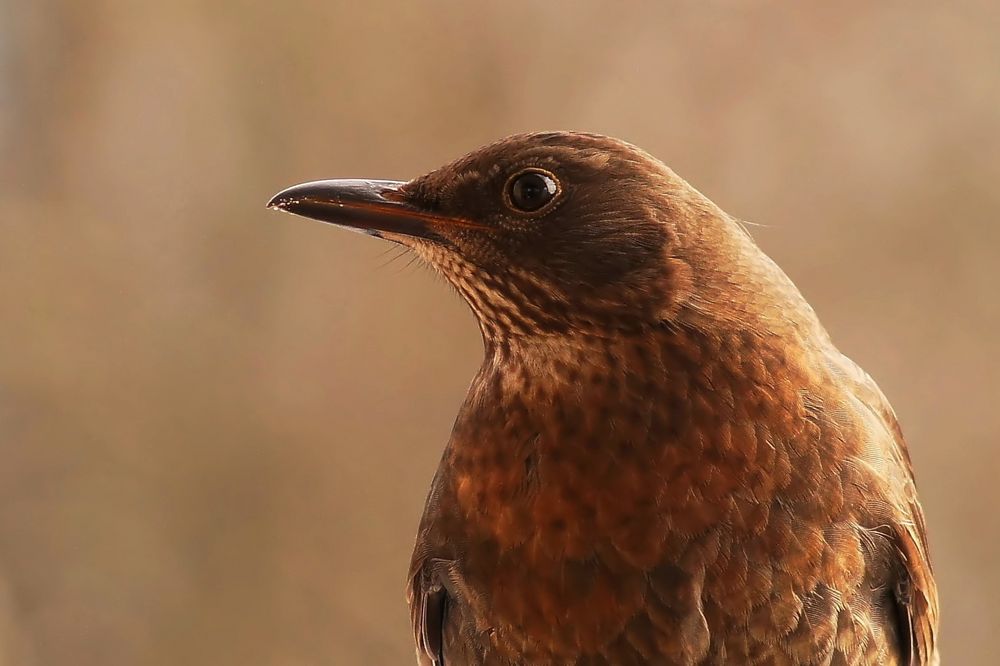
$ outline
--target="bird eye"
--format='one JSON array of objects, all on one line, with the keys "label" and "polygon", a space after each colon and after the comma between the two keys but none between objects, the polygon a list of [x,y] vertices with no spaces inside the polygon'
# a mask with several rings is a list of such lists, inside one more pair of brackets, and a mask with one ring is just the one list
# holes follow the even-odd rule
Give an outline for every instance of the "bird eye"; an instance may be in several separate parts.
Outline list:
[{"label": "bird eye", "polygon": [[509,205],[520,212],[537,212],[551,202],[559,192],[559,186],[554,176],[546,172],[537,170],[528,170],[514,176],[508,181],[506,193]]}]

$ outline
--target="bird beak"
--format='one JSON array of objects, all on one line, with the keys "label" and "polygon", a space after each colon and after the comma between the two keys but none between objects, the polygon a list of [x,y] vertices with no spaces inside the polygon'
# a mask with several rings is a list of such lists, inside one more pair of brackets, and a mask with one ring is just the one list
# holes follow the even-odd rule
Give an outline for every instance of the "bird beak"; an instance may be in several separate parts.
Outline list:
[{"label": "bird beak", "polygon": [[437,214],[410,204],[401,190],[404,182],[352,179],[315,181],[293,186],[278,193],[267,204],[268,208],[287,212],[380,237],[387,234],[429,239],[440,239],[439,232],[449,227],[481,227],[463,219]]}]

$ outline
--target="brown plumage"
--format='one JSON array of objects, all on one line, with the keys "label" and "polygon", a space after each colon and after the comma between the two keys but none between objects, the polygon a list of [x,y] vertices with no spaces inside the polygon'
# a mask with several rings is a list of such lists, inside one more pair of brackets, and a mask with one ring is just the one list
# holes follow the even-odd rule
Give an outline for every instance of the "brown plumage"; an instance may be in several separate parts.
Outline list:
[{"label": "brown plumage", "polygon": [[452,283],[477,314],[486,356],[462,407],[430,492],[414,550],[408,590],[420,664],[512,665],[751,664],[937,664],[937,596],[908,455],[892,409],[871,378],[835,348],[810,307],[783,272],[757,248],[741,225],[647,153],[620,141],[588,133],[538,133],[507,138],[411,182],[323,181],[290,188],[271,201],[273,207],[372,233],[408,246]]}]

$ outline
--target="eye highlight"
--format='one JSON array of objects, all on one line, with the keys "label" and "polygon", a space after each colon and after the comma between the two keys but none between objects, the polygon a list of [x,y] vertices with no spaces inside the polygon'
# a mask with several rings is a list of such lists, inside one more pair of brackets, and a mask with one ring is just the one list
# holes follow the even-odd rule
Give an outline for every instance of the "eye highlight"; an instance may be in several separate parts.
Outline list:
[{"label": "eye highlight", "polygon": [[560,192],[560,185],[553,174],[539,169],[529,169],[514,175],[507,182],[505,190],[505,202],[516,211],[524,213],[535,213],[540,211],[550,204]]}]

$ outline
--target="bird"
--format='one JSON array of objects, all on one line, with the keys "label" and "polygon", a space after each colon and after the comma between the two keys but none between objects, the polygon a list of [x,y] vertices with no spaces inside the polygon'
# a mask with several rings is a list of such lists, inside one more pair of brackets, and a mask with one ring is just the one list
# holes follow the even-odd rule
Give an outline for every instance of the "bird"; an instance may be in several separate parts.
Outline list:
[{"label": "bird", "polygon": [[789,278],[753,241],[744,223],[728,214],[654,157],[630,143],[597,134],[561,131],[521,134],[499,140],[411,181],[322,180],[289,187],[270,199],[269,207],[386,239],[408,248],[448,281],[474,312],[485,353],[456,420],[428,494],[406,582],[417,662],[423,666],[715,664],[896,664],[912,666],[938,663],[938,599],[910,457],[893,409],[871,377],[835,347],[813,310]]}]

